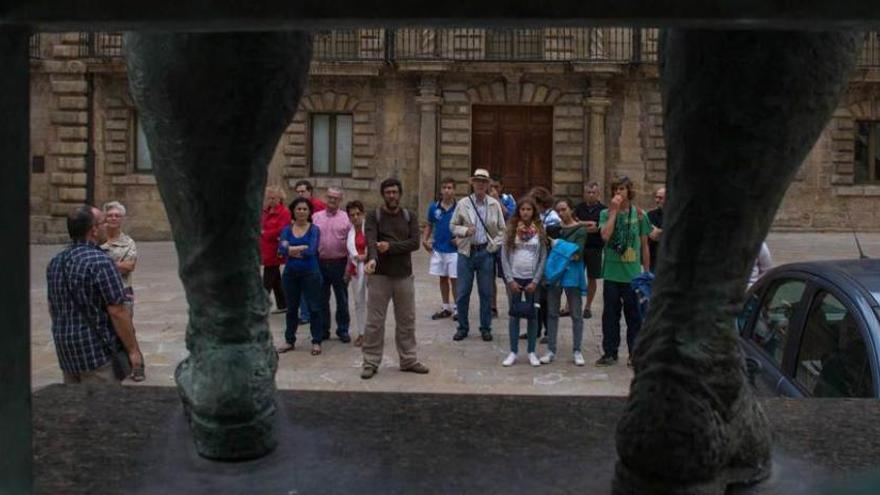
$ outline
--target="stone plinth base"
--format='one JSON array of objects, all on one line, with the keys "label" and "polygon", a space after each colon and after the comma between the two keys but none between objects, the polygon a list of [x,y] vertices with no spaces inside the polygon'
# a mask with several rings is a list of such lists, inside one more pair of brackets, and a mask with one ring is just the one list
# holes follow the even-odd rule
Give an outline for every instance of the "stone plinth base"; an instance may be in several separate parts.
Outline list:
[{"label": "stone plinth base", "polygon": [[[609,493],[615,465],[614,429],[625,402],[623,397],[563,397],[314,392],[279,392],[279,446],[271,455],[255,461],[235,463],[211,462],[196,455],[175,388],[125,387],[120,390],[54,385],[34,393],[35,488],[38,494],[120,493],[167,494],[251,493],[306,494],[440,493],[473,494],[508,493]],[[880,465],[880,400],[793,400],[773,399],[762,401],[775,433],[774,475],[765,483],[733,493],[808,493],[813,488],[853,476]]]}]

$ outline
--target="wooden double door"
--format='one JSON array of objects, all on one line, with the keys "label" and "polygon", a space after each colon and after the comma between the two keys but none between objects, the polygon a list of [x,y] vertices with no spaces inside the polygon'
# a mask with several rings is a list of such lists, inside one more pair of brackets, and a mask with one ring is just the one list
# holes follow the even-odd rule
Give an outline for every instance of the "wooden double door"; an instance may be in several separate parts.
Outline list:
[{"label": "wooden double door", "polygon": [[472,108],[472,144],[471,165],[472,169],[485,168],[492,174],[502,177],[505,189],[519,198],[534,186],[544,186],[552,191],[552,128],[553,106],[517,106],[507,105],[487,106],[479,105]]}]

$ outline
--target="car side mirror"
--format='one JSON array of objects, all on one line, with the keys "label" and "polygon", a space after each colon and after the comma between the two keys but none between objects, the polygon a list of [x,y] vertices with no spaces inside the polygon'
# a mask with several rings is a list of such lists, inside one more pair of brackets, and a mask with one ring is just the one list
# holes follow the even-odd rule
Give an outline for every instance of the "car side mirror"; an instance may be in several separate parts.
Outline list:
[{"label": "car side mirror", "polygon": [[760,361],[752,357],[745,357],[746,368],[746,372],[749,383],[753,386],[756,386],[755,377],[763,371],[763,367]]}]

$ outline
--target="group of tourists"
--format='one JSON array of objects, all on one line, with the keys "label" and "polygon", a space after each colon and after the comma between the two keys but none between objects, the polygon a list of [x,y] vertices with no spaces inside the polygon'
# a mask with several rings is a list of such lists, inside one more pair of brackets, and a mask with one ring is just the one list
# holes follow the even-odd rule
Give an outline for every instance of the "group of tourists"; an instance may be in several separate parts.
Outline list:
[{"label": "group of tourists", "polygon": [[[261,225],[261,251],[265,289],[274,294],[275,312],[286,312],[284,342],[277,348],[280,354],[295,350],[299,325],[309,322],[312,355],[321,355],[335,316],[335,333],[340,342],[362,347],[363,361],[362,378],[370,379],[378,372],[383,350],[385,321],[389,302],[394,301],[395,335],[401,370],[425,374],[430,370],[417,360],[415,332],[416,309],[411,255],[421,246],[431,254],[428,272],[439,279],[440,308],[429,317],[435,320],[450,319],[455,322],[454,341],[466,340],[471,331],[470,302],[475,281],[479,298],[478,329],[482,341],[493,341],[492,321],[497,315],[497,281],[500,277],[508,297],[510,352],[501,363],[509,367],[517,362],[520,339],[526,340],[528,360],[533,367],[551,363],[557,358],[560,316],[572,318],[572,362],[578,366],[586,365],[582,349],[584,318],[590,318],[599,278],[603,280],[604,295],[602,355],[596,366],[614,365],[618,359],[621,311],[627,323],[627,343],[631,350],[642,323],[637,297],[629,282],[642,273],[651,271],[657,242],[662,234],[662,210],[666,190],[656,191],[656,209],[646,212],[634,205],[634,183],[624,176],[612,183],[613,198],[606,207],[600,200],[600,188],[595,182],[584,185],[584,200],[576,205],[570,199],[555,199],[547,188],[537,187],[518,200],[504,192],[502,181],[479,168],[470,177],[471,194],[457,199],[455,179],[441,179],[439,198],[427,207],[426,227],[421,235],[417,215],[400,206],[402,183],[393,177],[381,183],[382,205],[368,211],[360,200],[343,203],[344,193],[340,188],[328,187],[324,202],[313,196],[313,187],[306,179],[295,183],[296,198],[286,207],[283,188],[267,187]],[[354,326],[349,311],[349,298],[354,299]],[[538,357],[538,342],[546,344],[546,351]],[[335,315],[330,315],[330,297],[335,298]],[[520,334],[521,320],[526,322],[525,332]]]}]

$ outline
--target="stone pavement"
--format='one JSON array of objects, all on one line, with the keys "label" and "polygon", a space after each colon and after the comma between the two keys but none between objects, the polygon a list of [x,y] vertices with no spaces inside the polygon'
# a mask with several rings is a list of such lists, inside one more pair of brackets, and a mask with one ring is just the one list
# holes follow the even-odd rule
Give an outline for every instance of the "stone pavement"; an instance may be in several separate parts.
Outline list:
[{"label": "stone pavement", "polygon": [[[525,343],[521,341],[519,362],[509,369],[499,364],[508,352],[506,297],[499,297],[500,318],[493,322],[494,342],[484,343],[475,330],[466,341],[452,342],[455,325],[451,320],[432,321],[429,316],[438,309],[439,299],[436,278],[427,275],[428,255],[422,249],[415,257],[417,304],[417,336],[420,359],[432,370],[427,376],[399,372],[393,338],[393,317],[390,310],[386,334],[385,358],[379,374],[368,382],[359,378],[361,360],[360,349],[334,339],[324,344],[324,353],[317,357],[309,355],[308,327],[299,329],[299,349],[281,356],[276,381],[280,389],[501,394],[626,395],[632,374],[625,364],[627,352],[624,345],[621,351],[621,364],[607,368],[596,368],[591,365],[599,356],[601,337],[601,283],[593,309],[593,318],[585,321],[584,351],[588,365],[576,368],[571,361],[571,323],[565,317],[560,323],[559,355],[556,362],[536,368],[529,366],[525,358]],[[140,259],[134,277],[136,298],[135,327],[147,364],[147,385],[172,386],[174,366],[186,356],[185,337],[187,306],[181,284],[177,276],[177,257],[171,242],[144,242],[138,244]],[[33,245],[31,251],[32,384],[34,389],[62,381],[51,336],[46,296],[45,267],[50,259],[62,246]],[[852,235],[816,233],[774,233],[767,239],[776,264],[797,261],[858,257]],[[861,234],[860,239],[867,255],[874,257],[880,256],[880,234]],[[270,315],[270,321],[274,342],[281,342],[284,326],[284,315]],[[474,288],[471,308],[472,330],[476,329],[477,296]]]}]

